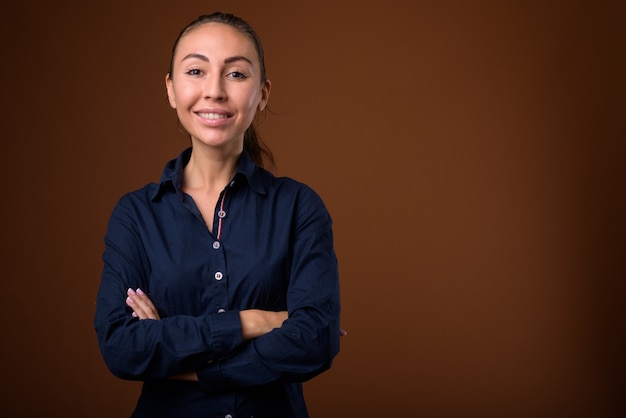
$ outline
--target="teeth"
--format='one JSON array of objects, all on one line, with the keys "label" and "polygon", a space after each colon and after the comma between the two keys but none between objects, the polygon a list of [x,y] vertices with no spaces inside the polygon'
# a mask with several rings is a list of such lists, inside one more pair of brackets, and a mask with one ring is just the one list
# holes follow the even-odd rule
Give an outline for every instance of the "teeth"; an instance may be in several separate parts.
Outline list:
[{"label": "teeth", "polygon": [[227,118],[228,116],[220,114],[212,113],[199,113],[199,116],[203,118],[210,119],[220,119]]}]

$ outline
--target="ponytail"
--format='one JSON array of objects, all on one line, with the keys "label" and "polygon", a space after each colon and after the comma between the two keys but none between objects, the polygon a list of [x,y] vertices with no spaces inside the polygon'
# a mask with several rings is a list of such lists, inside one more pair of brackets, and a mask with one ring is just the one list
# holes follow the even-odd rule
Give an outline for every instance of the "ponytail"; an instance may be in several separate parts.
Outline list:
[{"label": "ponytail", "polygon": [[[266,168],[272,168],[276,165],[272,153],[259,137],[253,125],[250,125],[244,134],[244,148],[248,153],[252,159],[259,167]],[[269,164],[269,167],[265,164]]]}]

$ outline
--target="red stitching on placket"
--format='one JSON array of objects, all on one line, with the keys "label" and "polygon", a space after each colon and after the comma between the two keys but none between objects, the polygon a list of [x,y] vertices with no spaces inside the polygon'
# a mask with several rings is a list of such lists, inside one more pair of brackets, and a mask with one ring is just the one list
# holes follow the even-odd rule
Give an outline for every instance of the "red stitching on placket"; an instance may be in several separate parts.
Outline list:
[{"label": "red stitching on placket", "polygon": [[221,236],[222,228],[222,223],[223,217],[219,215],[220,213],[224,213],[224,203],[226,195],[227,189],[225,189],[222,198],[220,205],[220,210],[218,213],[218,218],[219,218],[218,223],[218,227],[217,240],[220,240]]}]

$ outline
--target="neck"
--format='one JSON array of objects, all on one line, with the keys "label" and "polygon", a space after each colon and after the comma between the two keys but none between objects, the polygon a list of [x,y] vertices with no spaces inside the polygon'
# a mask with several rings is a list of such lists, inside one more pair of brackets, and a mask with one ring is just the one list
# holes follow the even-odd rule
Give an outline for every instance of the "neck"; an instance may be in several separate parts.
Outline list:
[{"label": "neck", "polygon": [[213,150],[194,146],[188,163],[184,169],[184,187],[191,190],[220,191],[232,180],[236,171],[237,163],[241,153],[217,153]]}]

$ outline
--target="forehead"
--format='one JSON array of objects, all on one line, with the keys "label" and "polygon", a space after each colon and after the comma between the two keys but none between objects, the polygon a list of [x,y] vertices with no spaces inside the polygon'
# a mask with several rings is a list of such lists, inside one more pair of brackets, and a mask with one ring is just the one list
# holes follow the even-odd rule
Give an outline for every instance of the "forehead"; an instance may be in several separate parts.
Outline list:
[{"label": "forehead", "polygon": [[193,29],[181,37],[177,46],[175,59],[180,59],[190,53],[201,53],[209,57],[220,58],[243,55],[254,62],[258,60],[256,50],[251,39],[237,29],[229,25],[221,23],[212,22],[203,24]]}]

